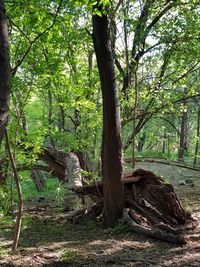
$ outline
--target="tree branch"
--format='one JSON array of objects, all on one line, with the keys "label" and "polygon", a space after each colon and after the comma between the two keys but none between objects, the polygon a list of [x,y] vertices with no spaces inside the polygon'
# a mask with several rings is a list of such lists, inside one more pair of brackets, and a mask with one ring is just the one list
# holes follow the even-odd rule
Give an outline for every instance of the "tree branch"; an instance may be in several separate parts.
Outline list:
[{"label": "tree branch", "polygon": [[53,28],[56,22],[57,18],[58,15],[62,4],[63,0],[61,0],[56,11],[56,13],[53,21],[51,25],[43,31],[36,36],[33,40],[30,40],[30,44],[26,51],[22,57],[18,62],[16,66],[11,70],[11,74],[14,76],[16,74],[17,70],[21,65],[22,64],[29,53],[32,47],[37,41],[37,40],[47,32]]},{"label": "tree branch", "polygon": [[161,119],[169,123],[172,127],[173,128],[175,129],[179,136],[180,136],[180,132],[173,123],[169,120],[163,117],[159,116],[157,118]]},{"label": "tree branch", "polygon": [[199,69],[200,69],[200,67],[199,67],[195,69],[195,68],[200,62],[199,60],[198,62],[187,71],[180,76],[180,77],[173,81],[172,85],[173,83],[173,85],[179,81],[184,78],[189,74]]},{"label": "tree branch", "polygon": [[[171,103],[168,103],[161,106],[157,108],[157,109],[152,112],[148,112],[147,108],[143,113],[143,115],[137,125],[135,129],[135,132],[132,133],[128,139],[128,140],[124,146],[124,150],[126,150],[130,145],[134,136],[142,129],[147,122],[151,119],[153,115],[157,114],[160,110],[166,108],[171,104],[175,104],[181,102],[183,102],[185,100],[194,98],[199,97],[200,97],[200,93],[197,94],[183,97],[176,100]],[[130,121],[134,118],[132,118],[128,120]],[[123,127],[125,125],[124,123]],[[148,105],[149,107],[149,104]],[[127,121],[126,122],[127,124]]]},{"label": "tree branch", "polygon": [[172,8],[176,6],[177,6],[177,4],[171,3],[168,5],[158,14],[157,15],[147,27],[147,33],[151,32],[150,31],[153,27],[162,17],[163,16]]},{"label": "tree branch", "polygon": [[7,17],[10,23],[14,25],[25,38],[31,43],[32,41],[31,40],[24,32],[15,22],[8,17]]}]

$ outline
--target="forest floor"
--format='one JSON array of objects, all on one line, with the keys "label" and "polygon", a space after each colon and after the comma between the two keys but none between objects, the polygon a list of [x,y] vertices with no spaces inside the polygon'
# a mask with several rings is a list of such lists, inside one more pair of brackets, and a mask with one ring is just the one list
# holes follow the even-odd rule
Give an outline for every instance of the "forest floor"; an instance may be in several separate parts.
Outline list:
[{"label": "forest floor", "polygon": [[[17,255],[9,255],[13,234],[13,225],[0,220],[0,266],[36,267],[43,266],[49,267],[58,266],[139,266],[143,267],[148,266],[200,266],[200,225],[193,230],[186,233],[189,242],[183,246],[179,246],[152,239],[130,232],[126,226],[120,224],[113,229],[104,229],[100,223],[92,220],[86,219],[79,223],[73,224],[67,220],[67,215],[54,199],[47,197],[41,198],[35,197],[25,203],[25,210],[22,229],[19,246],[19,251]],[[178,181],[174,183],[175,188],[184,206],[191,211],[194,217],[200,221],[200,179],[194,178],[194,186],[189,185],[178,185]]]}]

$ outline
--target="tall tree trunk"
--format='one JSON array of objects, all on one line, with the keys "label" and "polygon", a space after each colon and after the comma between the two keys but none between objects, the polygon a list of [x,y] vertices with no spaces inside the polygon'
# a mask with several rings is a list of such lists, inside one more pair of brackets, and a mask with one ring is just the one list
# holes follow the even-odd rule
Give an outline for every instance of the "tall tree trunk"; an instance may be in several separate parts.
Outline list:
[{"label": "tall tree trunk", "polygon": [[[96,124],[94,134],[93,145],[93,149],[91,155],[92,153],[93,160],[95,160],[97,155],[96,154],[97,139],[97,135],[98,127]],[[100,93],[100,88],[99,88],[97,93],[96,102],[96,112],[98,113],[100,109],[100,104],[101,106],[100,101],[101,96]]]},{"label": "tall tree trunk", "polygon": [[170,136],[168,133],[167,138],[167,156],[170,157],[170,152],[171,144],[170,140],[171,142]]},{"label": "tall tree trunk", "polygon": [[135,132],[136,134],[136,120],[137,116],[138,100],[139,93],[138,90],[137,73],[137,66],[134,73],[135,89],[135,98],[134,102],[133,117],[133,133],[134,133],[132,141],[132,152],[133,164],[132,166],[134,170],[135,166],[135,160],[136,154],[135,156],[136,152],[135,154],[136,150],[135,152],[136,137]]},{"label": "tall tree trunk", "polygon": [[197,132],[196,136],[197,140],[196,138],[195,153],[193,165],[194,167],[196,166],[198,153],[199,147],[199,143],[200,129],[200,108],[199,106],[197,121]]},{"label": "tall tree trunk", "polygon": [[123,24],[124,37],[125,53],[125,57],[126,67],[125,74],[123,78],[123,86],[122,90],[124,98],[127,99],[128,99],[128,93],[127,89],[128,89],[131,83],[131,79],[129,62],[129,57],[128,40],[128,34],[127,27],[128,21],[127,21],[129,17],[129,1],[125,0],[122,1],[123,9],[123,13],[124,17]]},{"label": "tall tree trunk", "polygon": [[38,192],[39,192],[43,191],[45,185],[45,181],[40,170],[31,170],[31,177],[33,181]]},{"label": "tall tree trunk", "polygon": [[139,137],[139,139],[137,147],[138,152],[142,152],[143,150],[143,149],[145,142],[146,138],[146,134],[147,133],[143,132],[142,136]]},{"label": "tall tree trunk", "polygon": [[60,126],[61,132],[65,132],[65,110],[64,106],[60,106],[60,110],[61,118],[60,116],[61,122],[60,123],[61,125]]},{"label": "tall tree trunk", "polygon": [[[120,131],[120,111],[117,86],[116,80],[109,36],[108,23],[107,15],[103,14],[101,16],[93,15],[93,39],[99,72],[103,99],[103,128],[102,151],[102,173],[104,189],[104,211],[103,216],[105,224],[108,228],[114,226],[122,215],[123,205],[123,191],[122,180],[121,182],[123,168],[122,163],[122,149]],[[102,11],[101,5],[98,5],[94,8],[98,8],[101,13]]]},{"label": "tall tree trunk", "polygon": [[[180,145],[179,149],[178,156],[179,161],[184,161],[184,152],[187,151],[187,120],[188,122],[187,117],[187,111],[184,107],[184,111],[183,109],[181,119],[181,124],[180,141]],[[186,101],[183,102],[184,106],[186,105]]]},{"label": "tall tree trunk", "polygon": [[[50,83],[49,81],[48,97],[48,128],[49,142],[52,147],[56,147],[55,146],[54,140],[52,135],[53,123],[53,104],[52,93],[50,89],[51,84]],[[48,64],[48,59],[47,62]]]},{"label": "tall tree trunk", "polygon": [[162,146],[162,153],[165,154],[166,150],[166,137],[167,139],[166,129],[164,129],[163,141]]},{"label": "tall tree trunk", "polygon": [[0,0],[0,146],[3,139],[5,132],[6,127],[8,120],[9,105],[10,85],[10,67],[9,56],[8,37],[7,20],[4,2],[4,0]]}]

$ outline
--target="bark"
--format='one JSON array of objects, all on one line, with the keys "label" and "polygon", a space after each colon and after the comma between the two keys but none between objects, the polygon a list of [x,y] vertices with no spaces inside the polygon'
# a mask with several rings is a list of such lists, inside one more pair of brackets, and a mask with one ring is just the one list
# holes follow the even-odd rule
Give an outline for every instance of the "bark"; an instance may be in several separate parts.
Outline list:
[{"label": "bark", "polygon": [[[81,186],[82,184],[82,180],[80,163],[78,157],[75,153],[69,152],[71,153],[67,153],[60,151],[59,151],[53,148],[49,148],[47,149],[43,149],[43,150],[38,156],[38,160],[42,161],[44,162],[40,164],[30,165],[19,165],[17,169],[18,171],[31,170],[41,170],[47,172],[56,177],[60,180],[65,182],[74,183],[74,185]],[[6,168],[6,158],[4,157],[0,159],[0,184],[4,182],[6,178],[4,170],[4,165]],[[68,181],[70,180],[71,182]]]},{"label": "bark", "polygon": [[4,2],[3,0],[0,0],[0,145],[1,145],[5,132],[6,126],[8,122],[9,103],[10,89],[10,69],[9,54],[8,37],[7,20]]},{"label": "bark", "polygon": [[[48,97],[48,128],[49,142],[52,147],[56,147],[55,146],[54,140],[52,136],[53,122],[53,102],[52,93],[50,89],[50,83],[49,81]],[[46,58],[48,64],[48,57],[47,59]]]},{"label": "bark", "polygon": [[157,239],[171,243],[182,244],[180,245],[186,244],[186,240],[183,235],[166,232],[166,229],[169,230],[168,225],[165,229],[165,231],[162,230],[158,227],[156,227],[152,228],[143,226],[137,223],[131,218],[126,210],[125,209],[123,216],[123,222],[127,223],[132,231],[136,232],[136,233],[140,234]]},{"label": "bark", "polygon": [[60,106],[60,116],[61,114],[60,118],[61,122],[60,120],[60,128],[61,132],[65,132],[65,108],[62,106]]},{"label": "bark", "polygon": [[[133,112],[133,133],[137,132],[136,131],[136,120],[137,116],[138,100],[139,93],[138,89],[137,74],[137,69],[136,67],[134,74],[134,78],[135,84],[134,82],[135,89],[134,87],[135,95],[134,105]],[[136,139],[136,135],[134,134],[132,142],[132,152],[133,162],[133,166],[132,166],[134,169],[135,165],[135,147]]]},{"label": "bark", "polygon": [[[94,134],[93,145],[93,149],[91,155],[92,153],[93,160],[97,159],[96,158],[96,152],[97,142],[97,138],[98,126],[96,126],[95,129]],[[96,101],[96,112],[98,113],[100,109],[100,90],[98,89]],[[98,166],[97,166],[96,165],[96,169],[98,169]],[[95,170],[94,166],[93,169],[92,167],[93,171]],[[97,164],[98,165],[98,162]]]},{"label": "bark", "polygon": [[16,223],[15,232],[12,247],[12,253],[16,253],[16,252],[18,245],[21,228],[22,217],[23,213],[23,208],[22,191],[20,181],[18,176],[16,164],[14,159],[13,154],[10,147],[9,138],[7,129],[5,130],[6,138],[6,143],[9,156],[11,163],[14,178],[17,190],[18,198],[18,211]]},{"label": "bark", "polygon": [[[188,118],[187,110],[184,109],[182,112],[181,120],[181,124],[180,139],[180,145],[179,149],[178,156],[179,161],[184,161],[184,152],[187,151],[187,130],[188,124],[187,126],[188,122],[187,123],[188,119],[187,116]],[[184,106],[186,105],[186,101],[183,102]]]},{"label": "bark", "polygon": [[66,176],[68,180],[69,187],[81,187],[82,185],[82,181],[81,170],[79,161],[78,156],[74,153],[70,152],[72,153],[68,153],[65,159],[66,171]]},{"label": "bark", "polygon": [[122,91],[124,94],[124,98],[128,100],[127,90],[129,87],[131,83],[131,77],[129,67],[129,56],[128,43],[128,39],[127,24],[127,19],[129,16],[129,1],[123,1],[123,5],[124,21],[123,29],[124,33],[124,38],[125,50],[126,68],[126,73],[123,78],[123,86]]},{"label": "bark", "polygon": [[170,151],[171,145],[171,141],[170,143],[171,139],[169,133],[167,136],[167,157],[170,158],[170,152],[171,150]]},{"label": "bark", "polygon": [[31,173],[31,177],[36,187],[36,188],[39,192],[42,191],[43,191],[45,184],[44,178],[43,178],[40,170],[32,170]]},{"label": "bark", "polygon": [[[122,221],[128,224],[131,230],[139,234],[140,234],[167,242],[179,244],[185,244],[187,241],[184,236],[184,231],[195,227],[199,223],[194,219],[193,219],[189,213],[184,210],[172,186],[168,184],[166,184],[162,178],[157,176],[153,173],[142,169],[139,169],[123,177],[124,193],[124,200],[125,206]],[[90,215],[99,217],[103,211],[103,200],[104,194],[102,181],[94,185],[84,186],[80,188],[74,188],[73,191],[81,197],[88,196],[96,203],[89,208]]]},{"label": "bark", "polygon": [[[122,150],[120,132],[120,112],[116,79],[114,69],[114,64],[112,56],[108,27],[108,19],[107,15],[101,14],[103,16],[93,15],[93,39],[99,72],[103,99],[103,129],[102,152],[102,175],[104,187],[104,213],[103,215],[105,224],[108,228],[114,226],[122,215],[123,205],[123,187],[121,182],[122,172]],[[100,4],[94,7],[97,8],[102,12]]]},{"label": "bark", "polygon": [[163,141],[162,148],[162,153],[165,154],[166,150],[166,141],[167,135],[166,134],[166,130],[164,130],[163,140],[162,143]]},{"label": "bark", "polygon": [[197,161],[199,147],[199,143],[200,129],[200,107],[198,111],[197,126],[197,132],[196,136],[197,140],[196,138],[195,153],[193,165],[195,168]]},{"label": "bark", "polygon": [[[153,173],[142,169],[139,169],[129,174],[124,175],[122,180],[124,188],[124,203],[126,208],[133,209],[135,214],[134,221],[136,216],[141,223],[141,224],[147,227],[157,227],[164,224],[168,230],[175,231],[177,226],[182,225],[186,225],[192,221],[191,215],[185,211],[180,202],[171,184],[166,184],[162,178],[157,176]],[[104,196],[103,184],[100,182],[94,185],[84,186],[77,189],[72,189],[80,196],[89,196],[93,201],[97,203],[101,203]],[[102,205],[102,212],[103,210],[103,203]]]},{"label": "bark", "polygon": [[44,161],[48,166],[51,170],[51,174],[57,177],[61,180],[65,180],[66,179],[65,174],[65,165],[64,161],[65,157],[66,156],[64,152],[61,152],[56,150],[52,148],[47,148],[49,149],[44,149],[43,152],[38,155],[38,159]]},{"label": "bark", "polygon": [[[51,169],[51,174],[57,177],[62,181],[68,181],[71,186],[75,185],[79,186],[82,185],[81,169],[80,165],[79,160],[76,154],[71,152],[70,153],[66,153],[61,151],[59,151],[53,148],[47,148],[49,149],[44,149],[42,153],[38,156],[38,159],[42,160],[47,164],[47,170]],[[46,166],[44,166],[43,170],[45,170]]]},{"label": "bark", "polygon": [[137,147],[138,152],[142,152],[143,150],[143,149],[145,142],[146,138],[146,134],[147,133],[143,132],[142,136],[139,137],[139,139]]},{"label": "bark", "polygon": [[[49,79],[48,84],[48,133],[49,139],[48,141],[52,147],[56,147],[55,146],[54,140],[52,135],[53,123],[53,97],[50,87],[51,89],[51,82]],[[51,69],[51,68],[49,64],[49,53],[48,48],[44,48],[43,51],[44,56],[46,61],[47,66],[48,64],[49,69]],[[53,75],[53,71],[51,70],[50,70],[49,74],[52,75]],[[60,102],[59,99],[58,102]]]}]

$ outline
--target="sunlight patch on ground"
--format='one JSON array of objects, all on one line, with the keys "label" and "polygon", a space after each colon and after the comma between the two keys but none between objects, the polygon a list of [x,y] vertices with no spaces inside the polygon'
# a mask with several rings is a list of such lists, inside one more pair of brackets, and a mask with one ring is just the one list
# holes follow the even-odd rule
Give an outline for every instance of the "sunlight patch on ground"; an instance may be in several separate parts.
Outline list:
[{"label": "sunlight patch on ground", "polygon": [[[31,247],[24,249],[20,249],[17,255],[11,256],[4,258],[6,263],[11,263],[15,262],[15,266],[41,266],[50,260],[58,260],[62,259],[63,251],[63,249],[67,246],[69,242],[63,242],[57,243],[59,242],[54,242],[47,246]],[[3,260],[0,264],[0,266],[4,263]]]},{"label": "sunlight patch on ground", "polygon": [[89,246],[96,248],[100,248],[104,247],[113,246],[113,249],[116,249],[116,244],[118,248],[117,250],[124,248],[131,248],[131,247],[135,249],[139,248],[139,249],[151,247],[152,249],[153,244],[149,242],[139,242],[135,241],[119,240],[115,241],[117,240],[108,239],[110,240],[95,240],[89,243]]},{"label": "sunlight patch on ground", "polygon": [[178,265],[185,266],[197,266],[199,267],[200,261],[200,254],[199,252],[189,253],[186,252],[184,256],[183,254],[172,257],[172,258],[165,261],[164,261],[162,266],[180,266]]}]

